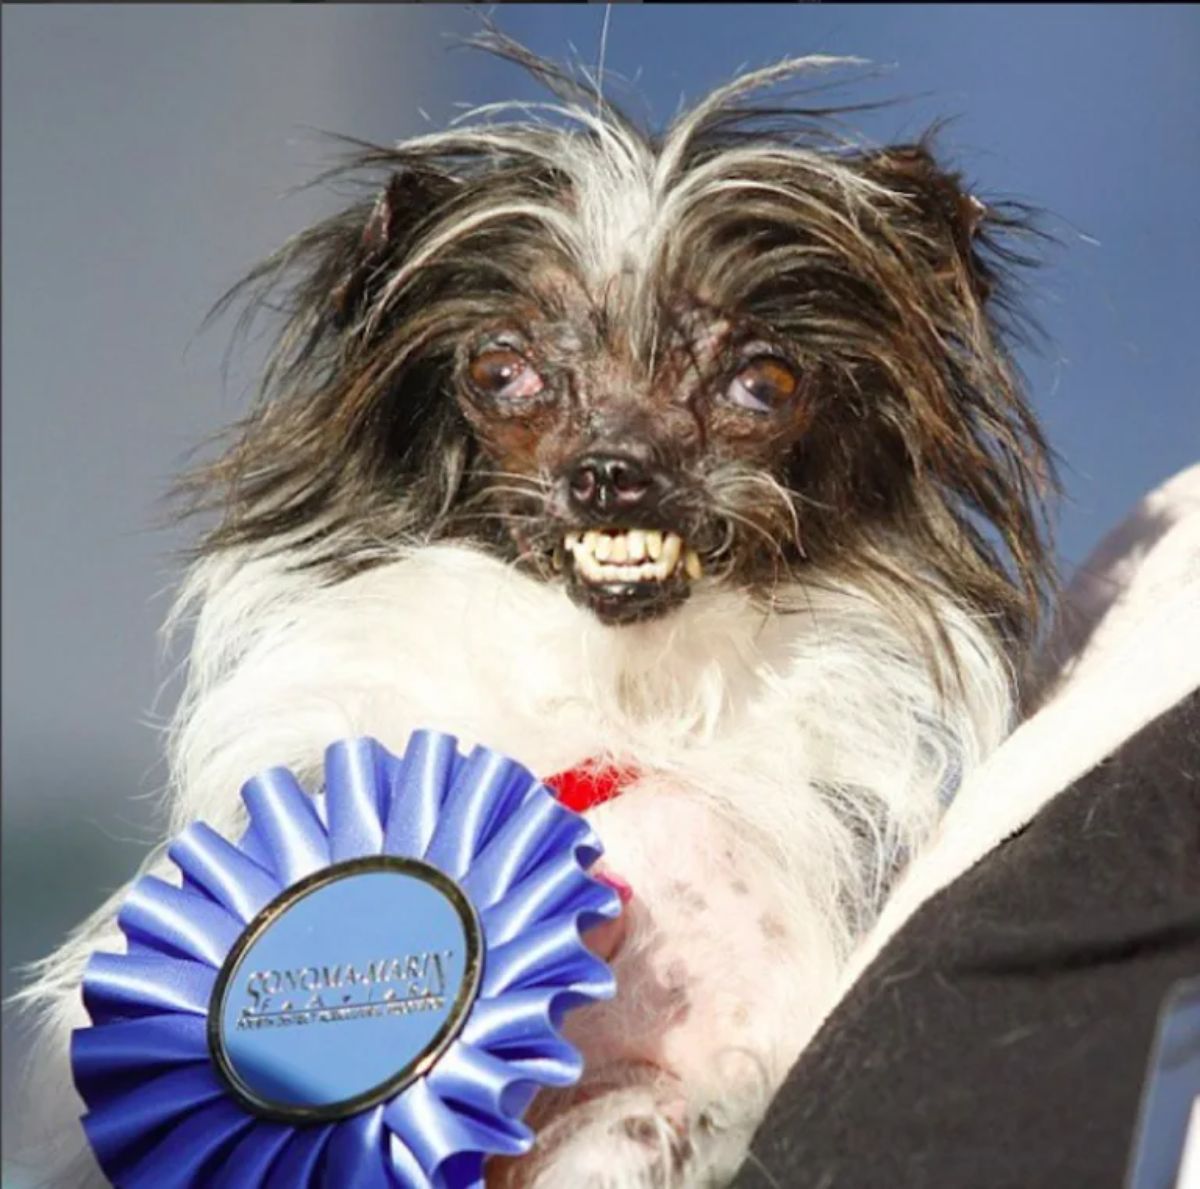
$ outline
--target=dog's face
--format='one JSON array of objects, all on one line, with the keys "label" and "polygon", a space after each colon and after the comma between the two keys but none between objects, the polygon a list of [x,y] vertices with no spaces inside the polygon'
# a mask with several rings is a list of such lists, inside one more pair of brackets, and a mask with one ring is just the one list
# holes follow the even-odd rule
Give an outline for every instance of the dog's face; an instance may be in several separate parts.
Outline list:
[{"label": "dog's face", "polygon": [[489,124],[364,153],[359,166],[386,171],[378,196],[311,230],[255,276],[272,284],[292,274],[291,311],[269,385],[277,398],[252,417],[240,445],[201,478],[233,494],[212,545],[306,537],[327,542],[329,565],[342,571],[386,557],[388,546],[418,539],[467,539],[518,563],[613,625],[669,615],[699,582],[733,585],[772,601],[779,588],[848,574],[916,597],[933,584],[1019,633],[1029,626],[1045,564],[1033,490],[1046,470],[1042,441],[1010,371],[988,300],[998,278],[988,235],[1015,225],[970,197],[921,145],[864,153],[820,142],[803,112],[794,131],[761,131],[740,98],[768,75],[734,83],[656,139],[615,114],[566,109],[583,129]]},{"label": "dog's face", "polygon": [[[668,325],[656,328],[657,349],[652,363],[642,356],[620,309],[634,297],[610,286],[603,307],[578,279],[564,273],[541,281],[543,300],[509,310],[465,339],[456,350],[454,394],[497,480],[483,489],[510,520],[512,546],[546,579],[564,581],[571,596],[610,624],[661,616],[679,604],[703,575],[745,582],[760,564],[778,563],[792,538],[789,525],[761,525],[764,541],[741,542],[739,527],[756,524],[808,416],[804,370],[793,345],[682,290],[658,307]],[[735,476],[745,489],[744,511],[726,490],[729,507],[722,511],[720,481]],[[745,557],[747,542],[759,546]]]}]

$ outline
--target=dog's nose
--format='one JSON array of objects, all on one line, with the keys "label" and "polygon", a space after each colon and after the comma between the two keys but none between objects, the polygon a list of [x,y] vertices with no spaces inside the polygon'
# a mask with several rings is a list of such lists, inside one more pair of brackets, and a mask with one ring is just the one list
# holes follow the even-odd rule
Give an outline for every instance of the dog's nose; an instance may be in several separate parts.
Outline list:
[{"label": "dog's nose", "polygon": [[578,512],[606,512],[621,509],[632,509],[645,503],[653,487],[653,476],[643,464],[629,456],[610,454],[590,454],[576,461],[568,470],[567,480],[571,503]]}]

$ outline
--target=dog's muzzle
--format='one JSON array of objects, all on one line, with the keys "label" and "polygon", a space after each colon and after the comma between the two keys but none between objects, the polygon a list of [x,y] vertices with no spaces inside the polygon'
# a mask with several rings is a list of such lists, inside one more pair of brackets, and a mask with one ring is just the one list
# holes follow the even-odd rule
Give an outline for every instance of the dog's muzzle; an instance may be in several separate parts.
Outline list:
[{"label": "dog's muzzle", "polygon": [[666,518],[673,483],[667,472],[630,454],[590,452],[577,460],[565,470],[566,504],[577,526],[566,530],[562,539],[568,592],[576,602],[590,609],[605,623],[622,624],[658,617],[681,603],[704,570],[698,553]]}]

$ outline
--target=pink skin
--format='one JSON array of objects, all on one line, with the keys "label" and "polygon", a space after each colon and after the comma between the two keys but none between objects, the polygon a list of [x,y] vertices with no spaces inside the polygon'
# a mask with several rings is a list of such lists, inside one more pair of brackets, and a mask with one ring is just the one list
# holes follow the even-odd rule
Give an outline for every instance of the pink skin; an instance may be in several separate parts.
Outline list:
[{"label": "pink skin", "polygon": [[[586,1007],[568,1017],[563,1034],[584,1055],[585,1073],[578,1085],[539,1096],[528,1119],[539,1141],[526,1157],[488,1161],[487,1189],[529,1189],[540,1181],[557,1189],[588,1183],[664,1184],[684,1178],[703,1150],[727,1153],[741,1141],[742,1117],[779,1077],[782,1048],[777,1021],[790,1020],[809,1003],[793,989],[797,955],[822,938],[798,932],[777,903],[772,875],[741,850],[736,832],[710,809],[665,782],[625,794],[594,809],[594,825],[607,847],[606,859],[591,874],[616,890],[624,908],[619,918],[587,932],[584,943],[613,967],[620,986],[615,1000]],[[724,1122],[718,1109],[731,1102],[735,1123]],[[680,856],[678,862],[664,863],[663,853]]]},{"label": "pink skin", "polygon": [[[634,897],[630,883],[599,865],[588,872],[593,879],[614,889],[620,898],[622,911],[618,918],[603,922],[587,931],[583,939],[590,951],[606,962],[612,962],[628,934],[628,915],[624,910]],[[529,1170],[528,1161],[494,1157],[488,1161],[487,1182],[489,1189],[520,1189]]]},{"label": "pink skin", "polygon": [[[612,872],[601,867],[592,869],[591,874],[594,879],[614,889],[620,898],[623,912],[614,920],[605,922],[589,931],[584,939],[589,949],[604,961],[611,962],[616,956],[628,933],[628,915],[624,910],[633,899],[633,889],[629,883]],[[663,1100],[660,1104],[663,1114],[678,1134],[683,1135],[686,1129],[687,1104],[684,1097]],[[600,1090],[584,1092],[577,1097],[578,1102],[586,1101]],[[648,1062],[647,1068],[658,1068]]]},{"label": "pink skin", "polygon": [[[629,932],[629,914],[625,910],[634,898],[630,883],[610,871],[594,868],[590,872],[592,878],[614,889],[620,898],[622,911],[618,917],[589,929],[583,939],[590,951],[606,962],[611,962],[620,950]],[[488,1189],[527,1189],[529,1178],[535,1174],[535,1168],[530,1159],[492,1157],[487,1163],[485,1183]],[[684,1137],[687,1130],[687,1101],[681,1094],[663,1098],[657,1104],[659,1112],[680,1138]],[[609,1087],[598,1085],[576,1091],[571,1101],[577,1107],[605,1093]],[[658,1070],[653,1064],[647,1063],[647,1069]]]},{"label": "pink skin", "polygon": [[[606,921],[590,930],[586,933],[585,941],[591,951],[606,962],[611,961],[616,955],[627,934],[628,928],[628,918],[626,912],[622,911],[621,915],[612,921]],[[610,871],[594,868],[591,873],[594,879],[614,889],[620,898],[623,910],[633,898],[633,888],[624,880]]]}]

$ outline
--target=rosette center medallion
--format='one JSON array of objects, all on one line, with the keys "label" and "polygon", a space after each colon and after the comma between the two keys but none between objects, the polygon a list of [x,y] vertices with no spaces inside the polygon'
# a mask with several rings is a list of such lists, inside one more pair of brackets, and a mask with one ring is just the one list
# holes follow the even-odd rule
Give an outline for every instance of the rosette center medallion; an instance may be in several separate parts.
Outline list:
[{"label": "rosette center medallion", "polygon": [[209,1042],[216,1067],[236,1098],[256,1114],[293,1122],[341,1119],[391,1097],[427,1070],[456,1036],[474,1000],[480,976],[480,933],[476,914],[457,884],[431,865],[415,859],[381,855],[338,863],[301,881],[271,903],[251,922],[228,956],[216,984],[209,1019]]}]

